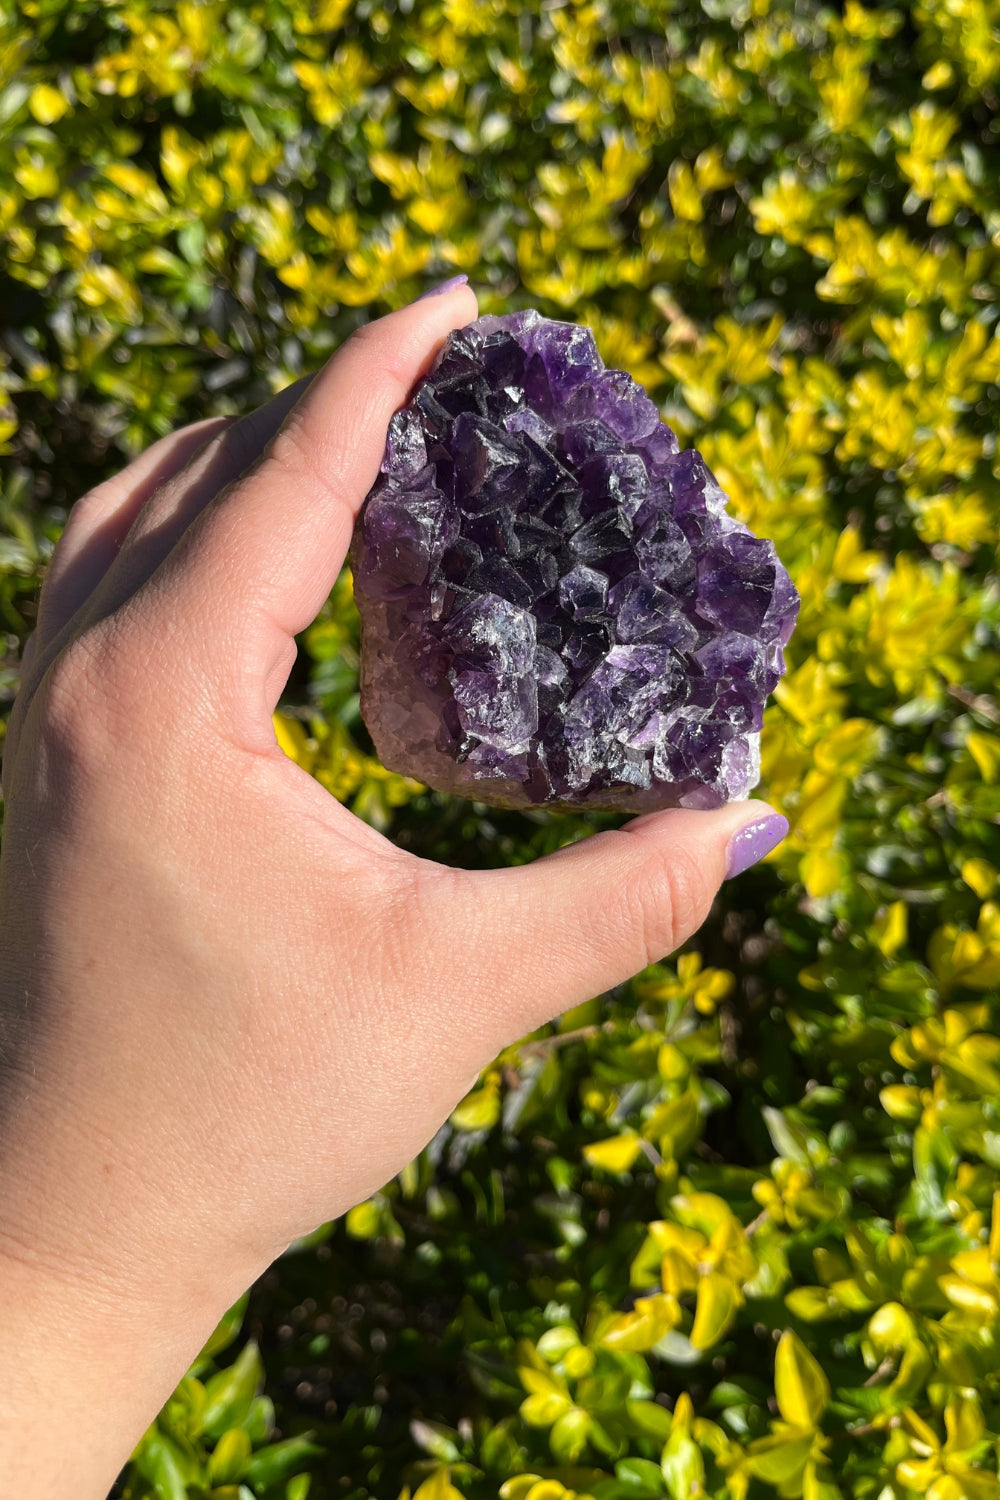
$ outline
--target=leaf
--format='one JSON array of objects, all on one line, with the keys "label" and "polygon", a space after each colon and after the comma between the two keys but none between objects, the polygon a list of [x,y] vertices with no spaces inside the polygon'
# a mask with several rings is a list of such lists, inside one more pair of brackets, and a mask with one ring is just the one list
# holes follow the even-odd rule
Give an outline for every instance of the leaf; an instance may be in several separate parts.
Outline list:
[{"label": "leaf", "polygon": [[961,865],[960,872],[963,881],[983,900],[993,895],[997,888],[998,878],[998,871],[985,859],[976,857],[965,860]]},{"label": "leaf", "polygon": [[537,1352],[554,1364],[564,1357],[571,1349],[580,1347],[580,1339],[576,1329],[565,1323],[547,1330],[537,1341]]},{"label": "leaf", "polygon": [[827,897],[837,892],[850,873],[850,861],[840,852],[833,849],[815,849],[806,854],[800,861],[801,878],[809,895],[815,899]]},{"label": "leaf", "polygon": [[779,1342],[775,1362],[775,1394],[781,1417],[793,1427],[813,1429],[817,1427],[830,1399],[830,1387],[821,1366],[794,1332],[786,1331]]},{"label": "leaf", "polygon": [[529,1393],[546,1395],[553,1394],[567,1396],[567,1386],[563,1380],[543,1366],[533,1366],[523,1365],[517,1370],[523,1385]]},{"label": "leaf", "polygon": [[585,1449],[592,1420],[589,1414],[576,1406],[560,1416],[554,1424],[549,1436],[550,1446],[554,1456],[562,1463],[574,1463]]},{"label": "leaf", "polygon": [[832,1472],[827,1467],[819,1468],[810,1461],[806,1466],[803,1475],[802,1500],[843,1500],[842,1492],[835,1482]]},{"label": "leaf", "polygon": [[705,1478],[704,1460],[699,1446],[687,1432],[679,1428],[668,1437],[661,1456],[661,1468],[671,1500],[691,1500],[692,1496],[698,1494]]},{"label": "leaf", "polygon": [[985,1423],[978,1400],[965,1396],[958,1396],[945,1407],[945,1423],[947,1435],[947,1447],[952,1450],[963,1452],[973,1449],[985,1435]]},{"label": "leaf", "polygon": [[463,1495],[450,1483],[450,1472],[448,1468],[441,1468],[419,1486],[413,1496],[413,1500],[464,1500]]},{"label": "leaf", "polygon": [[455,1441],[457,1434],[442,1424],[415,1419],[410,1424],[410,1434],[416,1444],[432,1457],[445,1464],[457,1463],[461,1458],[460,1450]]},{"label": "leaf", "polygon": [[910,1313],[898,1302],[891,1302],[883,1305],[869,1320],[867,1330],[869,1338],[877,1353],[883,1354],[890,1350],[904,1350],[916,1337],[916,1327]]},{"label": "leaf", "polygon": [[881,556],[877,551],[862,551],[859,532],[856,527],[848,526],[839,534],[831,570],[834,577],[842,581],[852,583],[862,583],[868,579],[881,561]]},{"label": "leaf", "polygon": [[[747,1466],[752,1474],[761,1479],[777,1485],[787,1485],[803,1473],[812,1448],[812,1436],[793,1429],[785,1434],[774,1435],[755,1441],[747,1451]],[[794,1490],[789,1489],[788,1493],[795,1494]]]},{"label": "leaf", "polygon": [[882,1107],[891,1118],[903,1121],[912,1121],[918,1119],[922,1111],[922,1105],[920,1091],[916,1086],[898,1084],[887,1086],[880,1091],[879,1097]]},{"label": "leaf", "polygon": [[69,103],[62,91],[47,83],[39,83],[32,89],[28,99],[28,106],[31,113],[38,122],[44,125],[50,125],[62,118],[69,108]]},{"label": "leaf", "polygon": [[189,1444],[201,1436],[205,1403],[205,1388],[201,1381],[189,1375],[182,1379],[162,1409],[158,1419],[159,1428],[167,1435]]},{"label": "leaf", "polygon": [[370,1199],[351,1208],[345,1218],[345,1229],[351,1237],[359,1239],[372,1239],[377,1237],[380,1231],[382,1220],[382,1202],[378,1199]]},{"label": "leaf", "polygon": [[658,1106],[645,1124],[645,1133],[657,1139],[664,1157],[682,1157],[698,1137],[702,1126],[702,1117],[699,1091],[689,1087],[683,1094]]},{"label": "leaf", "polygon": [[451,1125],[460,1131],[471,1132],[491,1129],[500,1120],[501,1110],[501,1102],[499,1090],[495,1085],[487,1085],[468,1094],[453,1111],[450,1117]]},{"label": "leaf", "polygon": [[244,1476],[247,1464],[252,1452],[252,1443],[249,1435],[243,1428],[235,1427],[223,1433],[208,1461],[207,1477],[211,1485],[237,1484]]},{"label": "leaf", "polygon": [[271,1434],[275,1426],[275,1415],[273,1402],[265,1395],[258,1395],[251,1404],[250,1412],[242,1425],[256,1448],[263,1445]]},{"label": "leaf", "polygon": [[499,1488],[500,1500],[525,1500],[529,1492],[539,1481],[540,1476],[533,1473],[525,1473],[506,1480]]},{"label": "leaf", "polygon": [[699,1279],[694,1323],[689,1338],[696,1349],[707,1349],[719,1341],[731,1325],[743,1300],[741,1290],[730,1278],[718,1271],[712,1271]]},{"label": "leaf", "polygon": [[205,1383],[206,1399],[203,1415],[203,1430],[210,1437],[218,1438],[228,1427],[241,1425],[250,1414],[252,1402],[263,1384],[264,1374],[258,1346],[254,1341],[248,1341],[232,1365],[209,1378]]},{"label": "leaf", "polygon": [[249,1294],[245,1294],[225,1313],[201,1352],[200,1359],[212,1359],[231,1345],[240,1332],[245,1317]]},{"label": "leaf", "polygon": [[638,1134],[630,1131],[608,1139],[586,1145],[583,1149],[583,1155],[590,1164],[610,1173],[620,1174],[629,1171],[642,1151],[642,1141]]},{"label": "leaf", "polygon": [[685,161],[675,160],[670,166],[668,174],[668,189],[671,205],[676,217],[694,222],[700,222],[704,216],[703,202],[691,168]]},{"label": "leaf", "polygon": [[642,1435],[651,1437],[664,1442],[669,1435],[672,1427],[672,1418],[670,1412],[656,1402],[629,1398],[624,1405],[628,1417]]},{"label": "leaf", "polygon": [[807,1168],[811,1166],[808,1148],[808,1140],[804,1132],[781,1111],[771,1106],[765,1106],[762,1110],[762,1115],[774,1146],[780,1156]]},{"label": "leaf", "polygon": [[163,1435],[154,1430],[145,1438],[136,1455],[136,1465],[142,1475],[154,1486],[157,1500],[188,1500],[187,1481],[189,1466],[174,1444]]},{"label": "leaf", "polygon": [[295,1476],[301,1468],[315,1459],[323,1456],[325,1449],[313,1441],[309,1433],[276,1442],[258,1450],[249,1461],[243,1477],[247,1483],[257,1488],[264,1488]]},{"label": "leaf", "polygon": [[538,1427],[548,1427],[557,1421],[571,1406],[570,1396],[556,1392],[543,1393],[529,1395],[519,1408],[522,1418],[528,1425]]},{"label": "leaf", "polygon": [[801,1286],[793,1289],[785,1296],[785,1305],[793,1316],[805,1322],[817,1322],[842,1316],[843,1308],[839,1301],[826,1287],[812,1286]]},{"label": "leaf", "polygon": [[882,954],[889,959],[893,959],[901,948],[906,944],[908,927],[906,902],[900,900],[891,904],[881,912],[874,922],[872,930],[876,945]]},{"label": "leaf", "polygon": [[643,1352],[654,1347],[680,1320],[680,1309],[675,1297],[655,1293],[653,1297],[637,1298],[633,1311],[623,1315],[603,1332],[601,1342],[605,1347],[618,1351]]},{"label": "leaf", "polygon": [[629,1487],[629,1494],[635,1496],[637,1500],[643,1500],[647,1497],[661,1495],[664,1488],[664,1477],[661,1466],[642,1458],[630,1457],[619,1461],[615,1466],[615,1477]]},{"label": "leaf", "polygon": [[983,779],[988,785],[1000,780],[1000,737],[973,730],[966,736],[966,745]]}]

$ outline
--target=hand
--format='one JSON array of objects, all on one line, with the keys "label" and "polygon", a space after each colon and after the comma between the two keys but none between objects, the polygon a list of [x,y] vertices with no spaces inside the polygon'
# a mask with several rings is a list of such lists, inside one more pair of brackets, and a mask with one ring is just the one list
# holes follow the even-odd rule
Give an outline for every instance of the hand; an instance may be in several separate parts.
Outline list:
[{"label": "hand", "polygon": [[[378,1189],[425,1144],[497,1050],[567,1007],[617,983],[682,942],[703,919],[726,870],[730,838],[769,813],[760,803],[648,816],[520,869],[472,873],[439,867],[405,854],[351,815],[277,748],[270,718],[295,656],[295,637],[318,613],[342,564],[357,511],[378,470],[389,420],[448,332],[476,315],[473,296],[464,288],[413,305],[357,332],[305,390],[293,389],[244,422],[204,422],[167,438],[75,507],[50,568],[8,740],[4,772],[8,814],[0,875],[4,927],[0,958],[0,1362],[21,1374],[0,1420],[0,1493],[100,1497],[222,1312],[290,1241]],[[65,1430],[51,1442],[53,1408]]]}]

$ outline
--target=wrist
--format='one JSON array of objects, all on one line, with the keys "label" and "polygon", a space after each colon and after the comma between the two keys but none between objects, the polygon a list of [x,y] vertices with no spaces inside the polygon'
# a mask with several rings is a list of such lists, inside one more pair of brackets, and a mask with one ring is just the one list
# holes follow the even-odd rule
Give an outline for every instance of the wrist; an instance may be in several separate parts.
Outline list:
[{"label": "wrist", "polygon": [[170,1194],[139,1181],[136,1170],[104,1148],[90,1111],[75,1109],[64,1091],[41,1087],[38,1077],[0,1075],[0,1093],[6,1106],[0,1130],[0,1473],[0,1495],[17,1495],[20,1500],[104,1500],[134,1447],[212,1333],[221,1316],[254,1277],[257,1267],[221,1266],[222,1255],[197,1257],[171,1216]]},{"label": "wrist", "polygon": [[179,1307],[172,1324],[143,1317],[141,1308],[105,1307],[76,1282],[54,1278],[34,1265],[29,1254],[15,1260],[8,1245],[0,1254],[0,1370],[3,1374],[3,1394],[0,1400],[0,1492],[30,1500],[61,1500],[70,1493],[77,1500],[104,1500],[129,1455],[212,1330],[213,1323]]}]

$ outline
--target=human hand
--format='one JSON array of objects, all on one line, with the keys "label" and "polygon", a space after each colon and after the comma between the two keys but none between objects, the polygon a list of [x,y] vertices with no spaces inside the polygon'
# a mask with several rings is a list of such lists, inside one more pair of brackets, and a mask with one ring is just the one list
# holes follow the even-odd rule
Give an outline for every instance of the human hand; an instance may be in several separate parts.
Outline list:
[{"label": "human hand", "polygon": [[[0,888],[4,924],[0,961],[0,1295],[13,1311],[0,1330],[0,1357],[21,1362],[28,1394],[0,1416],[0,1493],[100,1496],[222,1312],[291,1240],[370,1194],[412,1159],[503,1045],[668,953],[700,924],[725,873],[768,851],[784,830],[761,803],[649,815],[520,869],[466,873],[408,856],[356,819],[279,751],[270,719],[295,655],[295,637],[318,613],[343,562],[356,513],[379,467],[388,421],[449,331],[476,315],[473,295],[463,287],[406,308],[356,333],[303,392],[292,390],[245,424],[212,421],[170,436],[75,507],[50,569],[9,735],[3,773],[7,808]],[[32,1432],[32,1389],[66,1411],[66,1441],[46,1477],[7,1458],[5,1431]]]}]

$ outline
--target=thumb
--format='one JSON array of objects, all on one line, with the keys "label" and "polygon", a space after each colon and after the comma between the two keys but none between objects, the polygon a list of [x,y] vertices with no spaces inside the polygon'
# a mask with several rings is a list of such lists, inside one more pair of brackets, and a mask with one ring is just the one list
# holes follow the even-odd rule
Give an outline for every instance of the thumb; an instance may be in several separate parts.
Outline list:
[{"label": "thumb", "polygon": [[[448,933],[449,965],[476,1011],[474,1028],[488,1046],[502,1047],[568,1008],[623,982],[681,945],[703,922],[723,880],[741,873],[769,853],[788,832],[788,821],[763,802],[731,804],[715,811],[674,810],[645,815],[617,830],[600,833],[521,868],[482,872],[454,872],[461,895],[457,900],[454,885],[440,931]],[[483,1013],[481,996],[489,996]]]}]

